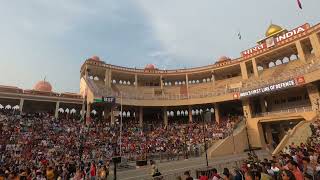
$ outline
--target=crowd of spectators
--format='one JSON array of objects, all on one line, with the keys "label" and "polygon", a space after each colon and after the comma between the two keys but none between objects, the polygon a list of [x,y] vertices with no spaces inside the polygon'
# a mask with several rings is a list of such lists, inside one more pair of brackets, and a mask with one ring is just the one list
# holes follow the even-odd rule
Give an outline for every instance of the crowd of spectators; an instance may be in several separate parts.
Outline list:
[{"label": "crowd of spectators", "polygon": [[124,123],[120,141],[120,125],[113,126],[100,120],[95,120],[89,125],[87,125],[79,119],[69,118],[56,119],[52,116],[46,113],[25,114],[21,115],[8,111],[1,111],[0,114],[0,177],[22,177],[28,179],[67,179],[71,177],[96,176],[94,177],[107,176],[110,160],[113,156],[120,155],[120,143],[121,141],[121,155],[136,160],[138,157],[144,159],[148,155],[157,153],[182,154],[192,151],[198,151],[199,155],[204,142],[204,135],[209,140],[211,140],[223,138],[231,132],[234,125],[235,121],[230,121],[222,123],[218,125],[213,123],[199,124],[171,124],[166,127],[160,124],[149,130],[144,130],[133,123]]},{"label": "crowd of spectators", "polygon": [[[242,165],[241,167],[236,167],[230,171],[228,168],[224,168],[223,173],[219,174],[215,168],[209,173],[204,173],[198,178],[201,180],[217,180],[221,179],[228,180],[274,180],[320,180],[320,119],[318,119],[311,123],[310,127],[312,132],[312,136],[308,138],[307,142],[297,145],[293,143],[289,146],[284,148],[283,151],[269,159],[264,159],[262,160],[257,157],[254,152],[248,153],[249,157]],[[183,176],[176,179],[186,179],[191,180],[194,178],[191,177],[189,172],[185,172]]]}]

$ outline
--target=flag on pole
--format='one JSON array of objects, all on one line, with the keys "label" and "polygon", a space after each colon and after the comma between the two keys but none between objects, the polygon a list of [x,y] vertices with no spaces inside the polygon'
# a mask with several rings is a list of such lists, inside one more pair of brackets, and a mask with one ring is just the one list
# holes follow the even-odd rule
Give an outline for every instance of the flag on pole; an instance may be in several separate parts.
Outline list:
[{"label": "flag on pole", "polygon": [[240,41],[242,37],[240,32],[238,32],[238,37]]},{"label": "flag on pole", "polygon": [[300,9],[302,9],[302,5],[300,0],[297,0],[297,3]]}]

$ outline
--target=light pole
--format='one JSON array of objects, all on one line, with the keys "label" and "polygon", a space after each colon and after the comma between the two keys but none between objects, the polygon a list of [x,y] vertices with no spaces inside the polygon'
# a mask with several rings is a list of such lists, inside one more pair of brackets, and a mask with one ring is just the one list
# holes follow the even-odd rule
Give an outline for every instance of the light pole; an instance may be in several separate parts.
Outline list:
[{"label": "light pole", "polygon": [[122,154],[122,126],[123,114],[122,110],[123,112],[122,99],[122,92],[120,92],[120,153],[119,153],[121,158]]},{"label": "light pole", "polygon": [[201,115],[202,120],[203,124],[203,131],[204,145],[205,154],[206,160],[206,166],[208,167],[209,166],[208,163],[207,147],[206,139],[205,130],[205,120],[203,116],[205,116],[203,115],[209,111],[205,110]]}]

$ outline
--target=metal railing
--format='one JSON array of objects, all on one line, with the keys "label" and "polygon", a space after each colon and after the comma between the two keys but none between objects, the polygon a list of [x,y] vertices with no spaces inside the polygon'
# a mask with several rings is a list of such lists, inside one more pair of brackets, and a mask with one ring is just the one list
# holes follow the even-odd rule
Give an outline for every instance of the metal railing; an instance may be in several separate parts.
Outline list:
[{"label": "metal railing", "polygon": [[283,113],[293,113],[304,112],[308,112],[312,111],[312,107],[310,106],[304,106],[302,107],[296,107],[285,109],[278,110],[269,112],[258,113],[253,116],[256,117],[261,117],[271,115]]}]

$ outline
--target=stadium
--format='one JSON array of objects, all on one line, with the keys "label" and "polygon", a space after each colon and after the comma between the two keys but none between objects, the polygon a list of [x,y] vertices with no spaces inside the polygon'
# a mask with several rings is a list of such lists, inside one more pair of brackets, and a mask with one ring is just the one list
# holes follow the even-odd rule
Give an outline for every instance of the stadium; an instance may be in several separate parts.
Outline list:
[{"label": "stadium", "polygon": [[[1,153],[6,154],[2,160],[2,164],[10,162],[10,157],[19,157],[21,162],[32,159],[50,166],[46,171],[47,177],[53,174],[54,164],[60,161],[79,165],[78,161],[85,163],[93,161],[99,166],[110,160],[110,179],[114,174],[111,164],[115,158],[121,156],[119,176],[123,179],[154,179],[146,172],[150,160],[157,162],[163,179],[174,179],[178,176],[185,176],[188,169],[193,177],[199,178],[200,167],[205,167],[205,162],[222,173],[224,167],[232,168],[246,161],[248,157],[241,154],[260,154],[267,158],[280,155],[290,148],[296,148],[298,153],[303,150],[296,147],[307,143],[319,134],[319,129],[315,130],[309,127],[319,128],[320,87],[320,24],[311,26],[307,23],[290,30],[274,24],[269,26],[263,39],[257,41],[257,45],[242,52],[240,57],[234,60],[224,55],[213,64],[201,67],[165,70],[159,69],[154,64],[147,64],[144,69],[123,67],[106,63],[97,56],[86,59],[80,69],[80,93],[56,93],[48,80],[39,81],[32,90],[28,90],[4,85],[0,86],[1,136]],[[319,152],[318,140],[311,145],[313,150],[308,152]],[[184,159],[188,159],[199,166],[188,166]],[[233,157],[219,160],[222,162],[217,166],[217,157]],[[212,176],[212,169],[208,168],[205,172]],[[173,168],[169,163],[174,161],[178,163]],[[173,170],[168,174],[166,169],[167,165]],[[40,132],[44,129],[48,134]],[[78,171],[74,170],[74,174],[78,175]]]}]

